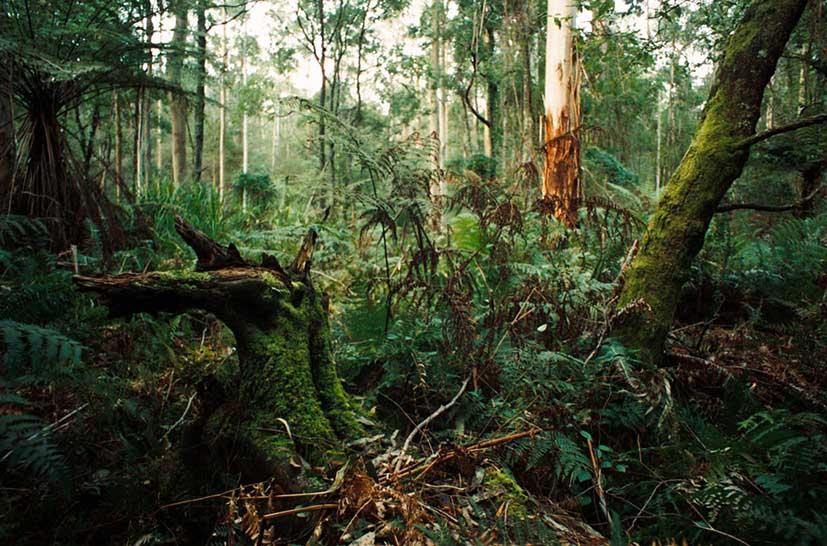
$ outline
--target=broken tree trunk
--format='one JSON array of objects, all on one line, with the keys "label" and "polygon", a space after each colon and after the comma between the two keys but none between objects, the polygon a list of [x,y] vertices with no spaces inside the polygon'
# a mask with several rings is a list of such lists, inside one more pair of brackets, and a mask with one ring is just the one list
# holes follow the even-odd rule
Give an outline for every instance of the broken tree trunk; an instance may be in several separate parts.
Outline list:
[{"label": "broken tree trunk", "polygon": [[113,316],[127,316],[137,313],[180,313],[196,309],[208,311],[227,325],[235,336],[240,365],[239,400],[246,412],[240,428],[257,450],[269,460],[282,459],[297,447],[314,456],[337,445],[336,440],[357,433],[359,428],[347,396],[340,382],[330,348],[330,336],[325,297],[314,289],[309,277],[310,261],[316,237],[315,231],[310,230],[291,268],[284,270],[275,257],[264,254],[261,265],[253,265],[243,259],[234,245],[219,245],[178,217],[175,229],[198,256],[195,271],[135,273],[97,277],[75,276],[74,281],[80,289],[101,294]]},{"label": "broken tree trunk", "polygon": [[545,162],[542,186],[542,198],[554,204],[555,216],[569,228],[575,227],[578,216],[578,209],[582,193],[580,181],[580,144],[578,135],[580,119],[579,73],[573,38],[573,27],[577,9],[574,0],[548,0],[544,103],[545,107],[544,125],[545,129]]},{"label": "broken tree trunk", "polygon": [[717,70],[716,78],[693,141],[667,185],[643,236],[637,255],[626,272],[618,306],[622,319],[614,331],[630,348],[638,350],[642,361],[655,364],[661,359],[665,340],[675,314],[682,286],[688,276],[692,261],[701,249],[708,226],[726,192],[741,173],[749,154],[749,148],[742,145],[754,132],[765,88],[774,72],[779,58],[806,5],[808,0],[754,0],[733,33]]}]

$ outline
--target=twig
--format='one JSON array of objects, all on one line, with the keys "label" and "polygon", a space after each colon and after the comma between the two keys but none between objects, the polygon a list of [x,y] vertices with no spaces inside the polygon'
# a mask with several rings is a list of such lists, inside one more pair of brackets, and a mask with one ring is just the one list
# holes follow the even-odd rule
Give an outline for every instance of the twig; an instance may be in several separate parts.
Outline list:
[{"label": "twig", "polygon": [[396,460],[395,472],[399,472],[402,464],[402,460],[414,437],[435,418],[454,405],[465,391],[470,378],[465,378],[460,389],[450,402],[441,406],[428,417],[415,427],[413,431],[408,435]]},{"label": "twig", "polygon": [[338,504],[332,503],[326,503],[324,504],[314,505],[306,507],[302,507],[266,514],[261,517],[261,521],[267,521],[300,513],[318,511],[334,509],[338,509]]},{"label": "twig", "polygon": [[593,469],[595,484],[595,489],[600,501],[600,506],[608,522],[612,521],[609,513],[606,501],[602,484],[602,474],[600,465],[598,463],[594,450],[592,440],[587,437],[587,445],[589,452],[590,459]]},{"label": "twig", "polygon": [[[224,498],[238,489],[232,489],[226,491],[192,499],[188,499],[171,503],[162,506],[158,509],[166,509],[215,499]],[[320,492],[292,493],[262,496],[244,497],[245,499],[254,500],[281,499],[285,499],[306,497],[324,495],[331,491],[322,491]]]},{"label": "twig", "polygon": [[177,421],[166,431],[165,436],[167,439],[170,433],[178,426],[182,423],[189,411],[191,407],[193,401],[197,394],[197,392],[189,396],[188,402],[186,406],[184,411]]},{"label": "twig", "polygon": [[810,201],[815,198],[822,189],[822,186],[819,186],[809,194],[797,202],[784,205],[767,205],[751,203],[737,203],[721,205],[716,209],[715,213],[721,213],[730,212],[736,210],[752,210],[766,212],[783,212],[798,209],[805,205]]},{"label": "twig", "polygon": [[[54,422],[48,425],[26,437],[25,441],[29,442],[42,435],[48,434],[57,430],[60,425],[76,414],[84,409],[90,404],[85,403],[84,404],[60,418]],[[8,459],[14,451],[16,447],[13,447],[7,451],[0,460],[1,463]]]},{"label": "twig", "polygon": [[734,146],[736,150],[746,149],[757,143],[777,135],[813,125],[827,122],[827,112],[813,116],[800,119],[792,123],[761,132],[751,136],[735,144]]}]

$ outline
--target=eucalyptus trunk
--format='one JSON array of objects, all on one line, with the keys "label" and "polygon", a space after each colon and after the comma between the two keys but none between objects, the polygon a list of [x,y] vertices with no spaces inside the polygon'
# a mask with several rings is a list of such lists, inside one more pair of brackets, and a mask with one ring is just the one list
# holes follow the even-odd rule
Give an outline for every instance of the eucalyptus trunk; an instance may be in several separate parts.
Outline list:
[{"label": "eucalyptus trunk", "polygon": [[545,115],[545,163],[542,188],[542,197],[555,201],[555,216],[570,227],[577,222],[579,200],[581,196],[580,177],[580,145],[577,134],[580,120],[579,75],[575,56],[572,29],[577,8],[572,0],[548,0],[544,103]]}]

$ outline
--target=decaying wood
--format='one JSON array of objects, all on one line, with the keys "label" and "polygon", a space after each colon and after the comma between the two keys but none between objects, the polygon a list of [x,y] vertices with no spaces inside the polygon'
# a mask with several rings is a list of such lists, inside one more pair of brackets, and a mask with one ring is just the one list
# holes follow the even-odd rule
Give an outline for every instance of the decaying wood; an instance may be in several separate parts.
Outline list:
[{"label": "decaying wood", "polygon": [[175,229],[184,240],[193,250],[198,258],[195,269],[199,271],[211,271],[235,266],[242,267],[249,267],[248,263],[243,259],[235,245],[231,243],[225,247],[212,240],[189,224],[180,216],[175,217]]},{"label": "decaying wood", "polygon": [[[339,439],[359,430],[331,356],[328,321],[324,297],[313,288],[308,275],[317,234],[312,230],[308,233],[289,272],[283,269],[276,258],[265,254],[258,265],[247,262],[233,245],[221,246],[178,216],[175,221],[176,230],[197,255],[195,271],[132,273],[113,276],[75,276],[74,281],[80,289],[100,294],[113,316],[127,316],[137,313],[182,313],[195,308],[211,312],[231,329],[236,339],[239,358],[239,399],[247,410],[243,427],[251,442],[267,458],[282,458],[296,447],[317,455],[336,445]],[[287,422],[292,434],[286,434],[277,422]],[[216,418],[215,426],[225,426]]]},{"label": "decaying wood", "polygon": [[433,457],[425,460],[416,461],[404,468],[384,476],[381,481],[385,483],[411,477],[421,478],[436,466],[457,458],[463,454],[474,455],[491,448],[525,438],[531,438],[543,431],[538,428],[532,428],[530,430],[490,439],[465,447],[455,447],[442,450]]}]

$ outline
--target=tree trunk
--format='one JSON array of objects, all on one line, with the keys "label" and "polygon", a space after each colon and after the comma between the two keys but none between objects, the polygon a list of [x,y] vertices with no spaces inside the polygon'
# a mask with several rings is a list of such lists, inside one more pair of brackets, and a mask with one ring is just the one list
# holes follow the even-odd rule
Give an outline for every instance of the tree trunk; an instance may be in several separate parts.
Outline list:
[{"label": "tree trunk", "polygon": [[[144,187],[149,187],[151,176],[152,150],[151,127],[151,98],[148,92],[144,91],[142,98],[141,112],[142,116],[141,123],[140,154],[140,160]],[[153,16],[151,2],[148,0],[144,0],[144,10],[146,21],[146,42],[151,43],[154,35]],[[147,73],[150,77],[153,73],[153,61],[152,50],[148,50]]]},{"label": "tree trunk", "polygon": [[[170,93],[169,97],[172,126],[172,168],[173,180],[176,185],[180,185],[186,181],[187,162],[186,139],[187,106],[185,97],[180,93]],[[173,49],[169,61],[169,77],[171,81],[182,87],[183,66],[185,54],[187,26],[187,9],[185,0],[178,0],[174,6],[175,20],[172,42]]]},{"label": "tree trunk", "polygon": [[270,460],[285,460],[296,447],[316,460],[327,450],[336,447],[338,438],[345,438],[360,431],[349,400],[340,382],[331,353],[326,298],[314,289],[308,273],[317,232],[310,230],[289,270],[284,270],[273,256],[264,255],[260,266],[246,262],[232,243],[226,247],[218,245],[177,216],[176,230],[198,256],[195,271],[135,273],[98,277],[75,276],[74,280],[79,289],[102,294],[112,316],[127,316],[137,313],[181,313],[196,309],[209,311],[229,327],[235,336],[239,358],[239,401],[245,410],[239,426],[258,452]]},{"label": "tree trunk", "polygon": [[158,120],[156,131],[156,167],[159,174],[162,170],[163,164],[163,138],[161,125],[161,121],[163,113],[163,104],[161,99],[159,98],[156,102],[157,121]]},{"label": "tree trunk", "polygon": [[[485,76],[487,85],[487,115],[490,125],[487,127],[488,131],[486,134],[487,141],[486,148],[486,154],[496,159],[501,150],[502,136],[500,114],[498,75],[494,73],[490,65]],[[489,65],[493,63],[494,56],[496,51],[496,36],[494,26],[487,25],[486,28],[486,46],[488,50]]]},{"label": "tree trunk", "polygon": [[[431,75],[429,83],[429,132],[438,142],[441,137],[440,132],[440,127],[439,86],[439,75],[441,71],[440,63],[439,26],[439,0],[433,0],[431,8],[431,38],[430,53]],[[438,167],[439,160],[436,157],[436,162]]]},{"label": "tree trunk", "polygon": [[[248,127],[248,120],[247,105],[243,103],[242,120],[242,173],[247,175],[249,167]],[[247,19],[245,14],[242,21],[243,29],[242,54],[241,60],[242,62],[241,70],[242,74],[242,85],[246,88],[248,78],[247,73],[247,40],[248,36],[247,27]],[[248,198],[246,186],[242,188],[242,211],[247,212],[247,200]]]},{"label": "tree trunk", "polygon": [[624,275],[624,285],[620,297],[616,333],[629,347],[640,351],[640,358],[646,363],[657,363],[662,356],[665,339],[674,317],[680,292],[689,272],[692,261],[702,247],[705,234],[715,210],[732,184],[740,176],[750,150],[740,143],[753,134],[759,117],[764,90],[789,37],[807,4],[807,0],[756,0],[751,5],[730,39],[719,66],[701,122],[689,148],[667,185],[643,236],[637,255]]},{"label": "tree trunk", "polygon": [[657,200],[660,196],[662,176],[662,123],[661,100],[661,94],[659,89],[658,93],[655,112],[656,112],[656,161],[655,184],[655,196]]},{"label": "tree trunk", "polygon": [[522,91],[523,95],[522,99],[523,111],[524,141],[528,149],[527,157],[532,158],[534,154],[535,144],[534,136],[537,132],[534,124],[532,82],[531,67],[531,54],[530,50],[531,44],[531,35],[526,32],[522,33],[521,53],[523,68]]},{"label": "tree trunk", "polygon": [[[327,85],[326,62],[327,45],[325,33],[325,16],[323,0],[317,0],[317,10],[318,24],[320,39],[319,55],[318,62],[320,67],[322,82],[319,97],[319,104],[321,109],[325,109],[327,104]],[[325,135],[326,131],[325,120],[325,116],[320,113],[319,122],[319,137],[320,141],[319,156],[319,168],[322,173],[325,169],[326,165],[326,148]]]},{"label": "tree trunk", "polygon": [[580,120],[579,78],[575,57],[572,30],[577,6],[570,0],[549,0],[548,4],[545,79],[545,162],[542,191],[542,197],[555,201],[555,216],[569,227],[573,227],[577,221],[579,202],[581,196],[580,177],[580,145],[577,133]]},{"label": "tree trunk", "polygon": [[194,114],[194,148],[193,179],[197,182],[201,181],[203,166],[203,157],[206,97],[205,89],[207,74],[207,39],[206,0],[199,0],[197,7],[197,33],[196,37],[197,67],[196,96]]},{"label": "tree trunk", "polygon": [[[244,105],[242,113],[242,171],[245,175],[249,169],[249,156],[248,133],[248,118],[247,105]],[[247,45],[248,34],[247,27],[247,19],[245,15],[242,22],[243,30],[242,54],[241,59],[242,85],[246,87],[248,80]]]},{"label": "tree trunk", "polygon": [[228,56],[227,15],[226,8],[222,8],[222,20],[225,21],[222,26],[222,63],[220,79],[219,118],[219,148],[218,169],[219,175],[218,180],[219,200],[223,203],[225,191],[225,163],[226,115],[226,103],[227,99],[226,82],[226,75],[228,64]]},{"label": "tree trunk", "polygon": [[[439,156],[440,164],[440,168],[445,169],[448,154],[449,139],[448,126],[448,116],[449,112],[448,103],[449,93],[447,92],[445,80],[446,60],[446,41],[440,37],[440,67],[439,78],[440,98],[439,102],[440,110],[439,122],[440,136],[440,152]],[[444,31],[444,10],[441,8],[439,28],[440,36]],[[440,190],[441,195],[445,193],[443,186]]]},{"label": "tree trunk", "polygon": [[144,87],[138,87],[136,90],[135,109],[132,117],[133,125],[132,162],[133,191],[135,195],[136,201],[140,199],[142,184],[142,169],[141,146],[140,144],[142,132],[142,123],[143,117],[142,113],[143,99],[145,92]]},{"label": "tree trunk", "polygon": [[113,103],[114,131],[115,135],[114,142],[114,160],[115,182],[115,192],[117,197],[120,198],[121,192],[121,188],[123,184],[123,136],[121,114],[121,107],[119,94],[116,90],[113,94]]},{"label": "tree trunk", "polygon": [[798,189],[801,206],[795,213],[796,217],[800,218],[804,218],[812,216],[815,208],[815,199],[809,198],[821,185],[824,175],[827,170],[827,158],[823,159],[817,160],[804,165],[801,169],[801,178]]}]

